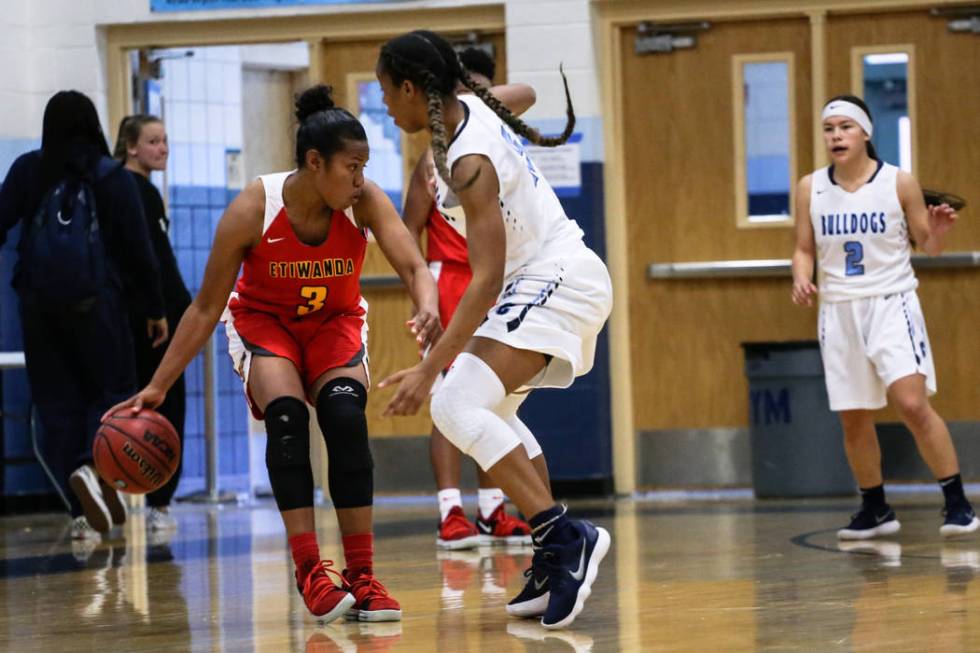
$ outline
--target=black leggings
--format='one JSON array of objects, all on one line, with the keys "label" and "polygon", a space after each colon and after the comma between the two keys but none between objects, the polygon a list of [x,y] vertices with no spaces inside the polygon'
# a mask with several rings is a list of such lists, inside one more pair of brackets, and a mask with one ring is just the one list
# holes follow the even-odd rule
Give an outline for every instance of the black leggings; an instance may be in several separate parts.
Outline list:
[{"label": "black leggings", "polygon": [[114,404],[127,398],[134,391],[136,378],[128,319],[120,293],[108,288],[91,308],[83,313],[68,313],[29,302],[21,302],[21,316],[26,368],[34,403],[43,428],[39,438],[42,455],[70,502],[72,516],[82,515],[82,508],[68,485],[68,478],[75,469],[92,461],[92,443],[103,413]]},{"label": "black leggings", "polygon": [[[147,505],[151,507],[165,507],[170,504],[176,491],[181,476],[185,425],[186,399],[185,376],[181,374],[168,392],[164,402],[156,410],[170,421],[177,433],[182,453],[177,469],[169,481],[159,489],[146,495]],[[152,342],[147,333],[145,317],[131,315],[130,319],[135,357],[138,386],[142,388],[148,384],[160,363],[169,343],[165,342],[156,348],[152,348]],[[172,338],[183,312],[168,314],[169,333]]]}]

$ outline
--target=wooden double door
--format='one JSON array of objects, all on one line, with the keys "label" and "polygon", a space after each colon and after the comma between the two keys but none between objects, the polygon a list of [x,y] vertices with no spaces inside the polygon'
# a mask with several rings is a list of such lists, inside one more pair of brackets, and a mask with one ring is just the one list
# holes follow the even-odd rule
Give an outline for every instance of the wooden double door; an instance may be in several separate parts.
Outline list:
[{"label": "wooden double door", "polygon": [[[971,203],[947,241],[947,251],[980,250],[980,224],[975,217],[980,191],[977,181],[980,154],[980,37],[948,30],[948,18],[934,17],[926,10],[822,16],[823,30],[818,30],[809,16],[714,21],[709,30],[698,33],[695,47],[664,54],[636,54],[637,26],[621,27],[622,116],[624,178],[630,288],[629,315],[632,336],[634,425],[637,430],[747,426],[748,404],[740,342],[815,339],[816,312],[791,305],[789,278],[647,279],[650,263],[705,262],[750,259],[789,259],[795,236],[790,227],[740,228],[737,224],[735,155],[737,138],[733,59],[750,55],[791,53],[794,65],[790,87],[794,117],[789,132],[797,177],[823,165],[817,148],[815,107],[835,94],[855,92],[856,52],[901,50],[909,52],[908,95],[916,176],[922,184],[962,195]],[[977,420],[980,411],[976,400],[980,313],[980,273],[974,268],[920,271],[920,291],[941,384],[935,405],[947,420]],[[813,52],[826,53],[814,67]],[[812,79],[813,70],[823,71],[822,79]]]}]

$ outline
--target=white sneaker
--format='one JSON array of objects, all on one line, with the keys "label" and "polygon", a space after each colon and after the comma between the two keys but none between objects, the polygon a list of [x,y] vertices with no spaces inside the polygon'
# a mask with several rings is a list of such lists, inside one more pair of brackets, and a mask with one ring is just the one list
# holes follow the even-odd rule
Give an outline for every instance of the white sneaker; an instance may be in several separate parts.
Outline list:
[{"label": "white sneaker", "polygon": [[839,541],[837,544],[839,551],[877,556],[882,566],[887,567],[901,567],[902,547],[900,543],[880,540],[866,540]]},{"label": "white sneaker", "polygon": [[93,541],[97,543],[101,541],[101,534],[91,527],[85,516],[78,516],[72,520],[70,527],[70,535],[72,540],[78,540]]},{"label": "white sneaker", "polygon": [[146,528],[151,531],[172,531],[177,529],[177,522],[173,515],[168,511],[163,511],[154,507],[148,507],[146,515]]},{"label": "white sneaker", "polygon": [[542,643],[542,649],[550,651],[567,650],[577,653],[589,653],[593,650],[594,642],[593,638],[586,634],[569,630],[559,631],[545,629],[539,622],[528,620],[509,620],[506,626],[507,634],[523,639]]},{"label": "white sneaker", "polygon": [[968,569],[974,571],[980,571],[980,552],[973,550],[960,550],[944,546],[941,550],[941,563],[944,568],[951,569]]},{"label": "white sneaker", "polygon": [[120,526],[124,525],[127,517],[127,512],[120,493],[111,485],[99,477],[99,485],[101,494],[109,512],[114,526]]},{"label": "white sneaker", "polygon": [[99,484],[99,480],[93,468],[88,465],[83,465],[72,473],[69,479],[69,484],[79,501],[89,525],[101,534],[109,531],[112,525],[110,512],[104,500]]}]

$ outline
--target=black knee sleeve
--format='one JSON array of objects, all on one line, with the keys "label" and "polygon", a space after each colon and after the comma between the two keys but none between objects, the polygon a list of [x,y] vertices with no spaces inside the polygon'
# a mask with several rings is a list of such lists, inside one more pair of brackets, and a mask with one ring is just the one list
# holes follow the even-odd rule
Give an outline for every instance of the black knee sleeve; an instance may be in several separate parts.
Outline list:
[{"label": "black knee sleeve", "polygon": [[313,506],[313,481],[309,445],[309,412],[304,402],[296,397],[284,396],[274,400],[267,405],[264,418],[267,434],[266,462],[273,493],[280,511],[309,507]]},{"label": "black knee sleeve", "polygon": [[336,508],[353,508],[373,505],[373,461],[369,445],[365,412],[367,390],[359,381],[349,378],[336,378],[327,383],[317,397],[316,406],[318,422],[323,433],[328,455],[328,482],[331,498]]}]

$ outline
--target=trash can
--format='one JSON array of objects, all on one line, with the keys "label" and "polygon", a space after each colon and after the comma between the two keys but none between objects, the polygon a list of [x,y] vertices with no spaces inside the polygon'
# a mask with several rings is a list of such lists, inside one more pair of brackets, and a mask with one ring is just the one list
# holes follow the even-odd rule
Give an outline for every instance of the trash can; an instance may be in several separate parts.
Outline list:
[{"label": "trash can", "polygon": [[844,496],[855,494],[857,489],[844,453],[842,428],[837,416],[829,408],[819,347],[816,341],[742,343],[749,386],[750,438],[752,465],[752,481],[755,495],[760,498]]}]

